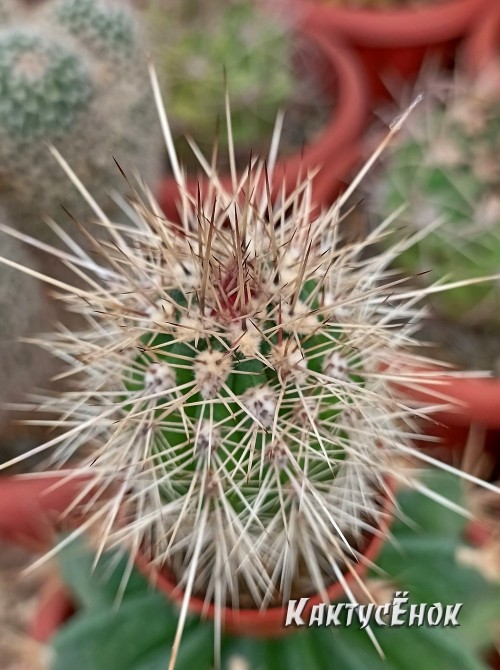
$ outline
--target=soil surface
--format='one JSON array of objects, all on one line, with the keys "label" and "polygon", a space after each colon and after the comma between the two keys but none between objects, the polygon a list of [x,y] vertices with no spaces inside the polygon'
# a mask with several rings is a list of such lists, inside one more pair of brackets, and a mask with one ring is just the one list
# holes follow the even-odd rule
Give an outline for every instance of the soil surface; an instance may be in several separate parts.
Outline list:
[{"label": "soil surface", "polygon": [[47,574],[46,570],[42,569],[32,573],[23,574],[23,570],[32,562],[34,556],[0,541],[0,670],[50,670],[50,655],[48,649],[36,642],[29,636],[28,631],[34,616],[38,600],[38,590]]}]

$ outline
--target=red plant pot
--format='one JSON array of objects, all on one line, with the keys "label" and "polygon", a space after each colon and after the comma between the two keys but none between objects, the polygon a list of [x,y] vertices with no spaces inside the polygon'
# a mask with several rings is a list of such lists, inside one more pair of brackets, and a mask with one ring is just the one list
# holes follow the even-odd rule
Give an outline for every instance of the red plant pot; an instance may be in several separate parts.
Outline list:
[{"label": "red plant pot", "polygon": [[500,379],[486,378],[473,378],[469,377],[457,378],[443,377],[438,385],[434,384],[428,384],[429,392],[409,391],[410,395],[417,400],[436,404],[436,393],[442,394],[451,400],[448,404],[454,405],[453,409],[443,410],[432,414],[432,416],[446,427],[467,429],[473,424],[477,424],[487,429],[496,430],[500,429]]},{"label": "red plant pot", "polygon": [[38,642],[44,644],[50,642],[51,639],[58,631],[71,617],[75,612],[75,607],[70,594],[66,588],[61,584],[57,578],[47,581],[43,587],[38,600],[37,608],[29,629],[29,633],[32,638]]},{"label": "red plant pot", "polygon": [[419,71],[425,58],[452,59],[457,45],[469,32],[475,21],[492,9],[498,0],[449,0],[416,8],[391,10],[351,9],[308,0],[298,0],[301,24],[307,29],[328,35],[334,40],[338,34],[355,49],[363,62],[370,78],[371,93],[377,98],[386,97],[389,92],[385,83],[403,78],[413,78]]},{"label": "red plant pot", "polygon": [[[307,175],[308,171],[320,169],[313,181],[313,202],[319,206],[329,206],[340,191],[349,172],[360,155],[360,137],[366,122],[368,109],[367,92],[362,69],[355,55],[351,54],[338,42],[304,29],[300,34],[317,49],[317,54],[308,54],[307,64],[301,62],[300,67],[314,68],[324,82],[327,93],[331,93],[335,100],[332,116],[323,131],[315,141],[307,146],[299,153],[278,159],[270,185],[273,196],[280,194],[284,184],[287,195],[294,190],[299,180]],[[173,221],[178,220],[177,204],[180,200],[178,184],[172,177],[166,177],[160,185],[158,201],[166,216]],[[196,197],[198,185],[203,196],[207,191],[207,178],[203,175],[199,178],[187,179],[187,191]],[[220,182],[229,189],[231,182],[229,175],[222,175]]]},{"label": "red plant pot", "polygon": [[463,55],[464,67],[470,74],[474,75],[478,74],[494,61],[500,59],[500,3],[493,1],[490,9],[474,26],[474,28],[464,45]]},{"label": "red plant pot", "polygon": [[[293,627],[284,627],[287,607],[279,606],[265,609],[267,610],[222,608],[221,615],[222,626],[226,632],[238,636],[264,638],[274,638],[282,636],[293,631]],[[364,576],[369,566],[377,557],[387,536],[393,512],[393,501],[388,495],[384,499],[383,522],[378,533],[369,537],[362,552],[362,558],[353,567],[352,571],[347,571],[344,575],[346,584],[352,584],[355,579]],[[139,553],[135,560],[137,568],[159,589],[172,601],[181,604],[185,594],[179,587],[175,579],[164,567],[159,570],[148,561],[144,554]],[[191,597],[189,604],[189,611],[210,619],[214,619],[216,613],[214,605],[205,603],[204,599],[199,597]],[[326,590],[329,600],[333,602],[345,596],[345,592],[341,583],[337,581]],[[323,596],[316,594],[311,596],[301,616],[307,618],[313,606],[324,602]],[[391,489],[394,484],[390,483]]]},{"label": "red plant pot", "polygon": [[81,491],[85,477],[73,477],[69,479],[63,474],[49,475],[24,475],[0,478],[0,538],[32,551],[42,551],[53,546],[58,522],[63,514]]}]

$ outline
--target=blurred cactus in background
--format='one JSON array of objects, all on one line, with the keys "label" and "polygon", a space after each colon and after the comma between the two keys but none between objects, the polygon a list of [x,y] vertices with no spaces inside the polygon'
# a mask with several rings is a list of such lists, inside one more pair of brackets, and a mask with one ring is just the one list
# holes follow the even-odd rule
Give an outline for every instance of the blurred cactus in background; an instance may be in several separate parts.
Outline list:
[{"label": "blurred cactus in background", "polygon": [[[51,0],[33,5],[24,15],[24,20],[12,20],[0,30],[0,154],[1,168],[0,201],[10,212],[17,228],[40,236],[41,221],[45,215],[61,220],[61,203],[77,217],[88,217],[89,207],[74,195],[61,178],[60,168],[48,150],[49,143],[56,147],[108,212],[113,205],[108,193],[113,189],[124,190],[124,181],[113,158],[128,172],[137,170],[153,187],[158,176],[159,155],[156,129],[159,125],[150,102],[150,88],[145,72],[143,35],[137,15],[127,3],[102,0]],[[12,3],[0,0],[0,7],[9,12]]]},{"label": "blurred cactus in background", "polygon": [[[61,204],[75,217],[84,222],[93,216],[88,205],[67,182],[48,146],[53,145],[71,165],[107,214],[112,216],[120,211],[111,197],[112,191],[124,193],[129,187],[114,160],[132,177],[137,173],[154,189],[161,166],[160,127],[154,107],[146,67],[144,35],[139,15],[127,1],[97,0],[51,0],[30,3],[19,0],[0,0],[0,222],[37,238],[56,239],[44,220],[48,218],[64,224],[70,219],[61,208]],[[10,341],[14,336],[25,336],[54,327],[56,311],[45,290],[35,279],[24,277],[13,269],[1,267],[0,307],[2,364],[0,368],[3,380],[0,402],[21,400],[24,393],[47,381],[55,366],[29,346]],[[20,242],[4,237],[0,242],[0,255],[33,266]],[[37,269],[43,271],[45,259],[36,259]],[[60,280],[64,269],[62,263],[56,271]],[[71,237],[79,236],[78,228],[73,226]],[[7,411],[2,410],[2,421],[8,417]],[[10,441],[10,428],[3,441]],[[59,315],[68,324],[68,315]]]},{"label": "blurred cactus in background", "polygon": [[[34,278],[20,272],[16,268],[0,265],[0,376],[2,381],[0,387],[0,428],[11,418],[4,403],[24,400],[25,394],[34,390],[36,386],[46,383],[47,377],[58,368],[53,358],[49,354],[27,343],[19,341],[19,338],[28,338],[53,326],[54,308],[47,296],[45,287]],[[28,265],[35,271],[41,271],[41,266],[33,252],[16,239],[4,234],[0,234],[0,249],[3,256],[20,265]],[[6,213],[0,209],[0,222],[5,223],[9,222]],[[0,443],[0,450],[6,445],[3,434]],[[12,431],[11,426],[7,435]]]},{"label": "blurred cactus in background", "polygon": [[[219,118],[222,126],[225,118],[224,105],[225,77],[230,95],[232,128],[236,147],[257,150],[268,142],[279,110],[290,100],[295,84],[291,68],[292,44],[288,30],[282,19],[263,10],[258,3],[249,0],[205,2],[201,0],[151,0],[147,14],[162,88],[165,92],[173,132],[178,138],[189,134],[204,150],[212,148]],[[221,143],[227,142],[227,131],[222,127],[218,138]],[[187,157],[180,144],[181,158]]]},{"label": "blurred cactus in background", "polygon": [[[497,65],[474,82],[457,81],[452,85],[441,86],[417,107],[409,119],[406,132],[387,153],[384,167],[372,192],[372,205],[377,221],[402,206],[406,207],[398,219],[401,223],[399,233],[405,236],[414,232],[414,243],[401,254],[397,263],[410,273],[428,272],[422,280],[432,282],[445,277],[455,281],[496,274],[500,269],[500,91],[500,70]],[[494,327],[500,326],[500,284],[492,281],[463,287],[432,296],[433,304],[440,313],[451,319]],[[439,219],[443,222],[434,231],[424,235],[422,231]]]}]

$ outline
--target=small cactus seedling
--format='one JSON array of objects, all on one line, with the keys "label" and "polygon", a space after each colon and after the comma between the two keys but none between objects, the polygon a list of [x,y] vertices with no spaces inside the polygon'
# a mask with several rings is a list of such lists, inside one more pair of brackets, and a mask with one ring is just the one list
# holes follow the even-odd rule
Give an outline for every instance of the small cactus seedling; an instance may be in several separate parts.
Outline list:
[{"label": "small cactus seedling", "polygon": [[390,477],[401,477],[392,459],[402,454],[435,462],[412,446],[417,421],[436,409],[435,403],[414,408],[401,387],[420,389],[436,380],[436,374],[411,347],[421,310],[417,303],[424,292],[404,289],[388,267],[394,259],[393,249],[368,258],[362,252],[379,238],[378,231],[363,242],[342,245],[339,232],[339,203],[327,211],[314,215],[309,178],[285,199],[270,200],[261,184],[271,177],[276,157],[274,152],[266,165],[256,161],[240,179],[233,168],[231,188],[225,187],[201,154],[200,161],[212,184],[205,200],[188,196],[161,102],[157,79],[153,84],[174,173],[181,189],[180,227],[165,221],[154,204],[134,199],[133,226],[112,225],[65,162],[59,159],[112,236],[112,243],[93,241],[91,255],[80,249],[63,256],[85,282],[83,289],[44,278],[60,289],[70,309],[82,314],[88,325],[77,332],[62,331],[41,343],[62,358],[75,378],[76,390],[38,403],[38,409],[62,413],[56,425],[67,430],[34,450],[38,453],[56,447],[54,462],[63,467],[75,455],[81,460],[75,475],[85,474],[93,502],[99,491],[110,490],[83,528],[96,518],[104,521],[98,552],[108,543],[125,542],[133,555],[140,551],[159,568],[166,567],[185,593],[169,668],[174,666],[190,597],[196,595],[215,608],[218,637],[224,608],[266,609],[298,596],[320,593],[327,601],[327,587],[339,581],[352,601],[354,597],[345,575],[361,559],[368,538],[383,531],[386,518],[383,501],[392,496]]},{"label": "small cactus seedling", "polygon": [[[461,280],[498,273],[500,266],[500,165],[498,159],[500,148],[500,98],[499,71],[497,66],[473,83],[458,81],[432,95],[417,108],[409,121],[407,130],[387,153],[386,162],[372,190],[372,207],[376,217],[388,215],[402,206],[406,207],[399,217],[401,235],[414,234],[414,243],[399,257],[398,262],[409,273],[426,272],[432,281],[445,277]],[[447,317],[467,323],[498,327],[500,323],[500,286],[497,280],[478,284],[470,284],[453,291],[436,295],[433,299],[435,307]],[[425,230],[440,221],[435,230]]]},{"label": "small cactus seedling", "polygon": [[159,127],[148,103],[150,92],[142,74],[144,65],[142,38],[139,21],[130,8],[103,0],[86,0],[77,4],[71,0],[51,0],[33,7],[23,20],[14,20],[0,28],[0,147],[1,177],[0,200],[9,211],[18,228],[30,232],[40,229],[40,220],[45,216],[59,218],[61,203],[76,217],[88,217],[89,207],[73,196],[59,177],[59,168],[47,151],[47,143],[57,146],[96,195],[105,209],[112,207],[109,191],[124,184],[117,172],[113,157],[125,168],[136,169],[153,183],[159,164],[156,131]]},{"label": "small cactus seedling", "polygon": [[[162,87],[169,99],[169,113],[174,133],[179,139],[188,134],[205,150],[212,146],[219,120],[224,121],[224,90],[226,82],[231,95],[232,123],[235,145],[242,151],[248,149],[261,149],[271,136],[277,113],[290,99],[295,86],[291,68],[292,43],[286,27],[282,21],[259,8],[258,3],[248,0],[233,2],[220,1],[209,3],[198,0],[193,2],[154,0],[148,12]],[[222,145],[227,141],[227,132],[223,130],[218,135]],[[182,150],[183,144],[180,140],[177,147]]]}]

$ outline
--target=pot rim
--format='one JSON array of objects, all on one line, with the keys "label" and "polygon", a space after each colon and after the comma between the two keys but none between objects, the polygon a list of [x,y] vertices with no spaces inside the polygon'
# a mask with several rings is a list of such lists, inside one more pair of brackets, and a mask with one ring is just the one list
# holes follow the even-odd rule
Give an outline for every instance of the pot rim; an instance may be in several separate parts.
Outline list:
[{"label": "pot rim", "polygon": [[[279,637],[295,630],[292,626],[284,628],[286,605],[278,605],[261,610],[253,608],[235,609],[228,607],[221,608],[221,617],[223,629],[228,633],[247,637],[270,638]],[[347,585],[363,576],[379,553],[387,537],[393,516],[395,483],[389,476],[387,482],[391,495],[384,491],[380,526],[376,532],[371,534],[360,551],[361,559],[343,573]],[[179,605],[183,602],[184,594],[169,571],[163,567],[159,569],[148,560],[143,552],[139,551],[134,558],[135,565],[143,575],[172,601]],[[209,619],[215,619],[216,609],[212,603],[207,605],[203,597],[191,596],[189,606],[190,611]],[[345,596],[346,592],[341,582],[337,580],[325,590],[330,602]],[[313,606],[324,602],[322,595],[317,592],[308,597],[308,602],[301,615],[306,617]]]},{"label": "pot rim", "polygon": [[470,22],[491,5],[490,0],[447,0],[437,5],[419,7],[384,10],[368,9],[357,9],[323,6],[310,0],[299,0],[298,6],[303,25],[320,30],[328,29],[336,31],[344,37],[360,46],[368,47],[393,48],[415,47],[436,44],[457,38],[470,27]]}]

